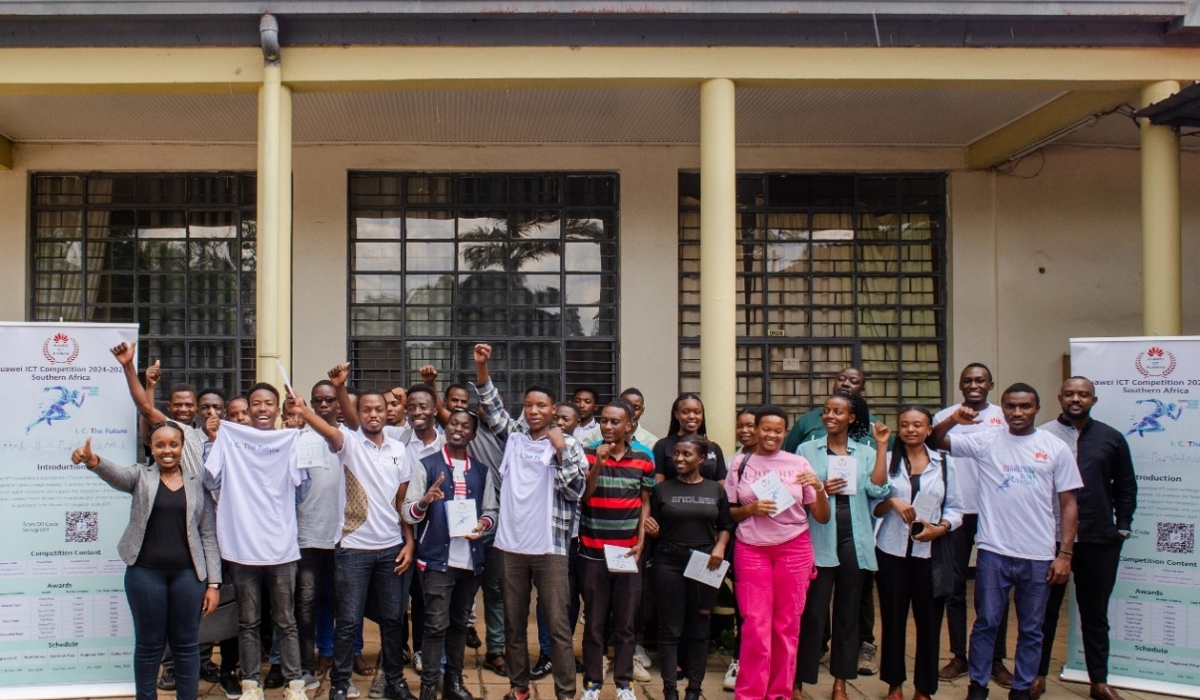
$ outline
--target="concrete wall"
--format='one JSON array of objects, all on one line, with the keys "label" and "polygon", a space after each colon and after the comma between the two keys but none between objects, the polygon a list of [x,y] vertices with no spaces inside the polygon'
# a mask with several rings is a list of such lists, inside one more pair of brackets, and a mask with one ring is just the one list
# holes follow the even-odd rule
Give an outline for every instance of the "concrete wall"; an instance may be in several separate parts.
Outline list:
[{"label": "concrete wall", "polygon": [[[1027,381],[1052,395],[1070,336],[1140,334],[1140,238],[1137,151],[1119,149],[1050,148],[1037,176],[1035,155],[1012,176],[964,171],[961,149],[745,147],[738,151],[738,167],[745,170],[954,171],[950,179],[950,242],[951,342],[947,373],[952,382],[960,365],[980,360],[994,367],[998,384]],[[648,396],[647,428],[661,435],[667,426],[666,410],[677,391],[677,260],[676,173],[699,165],[695,147],[639,146],[470,146],[300,145],[294,150],[294,377],[299,386],[314,381],[346,354],[347,170],[606,170],[621,175],[621,385],[638,385]],[[254,146],[18,144],[15,171],[0,174],[0,321],[24,321],[27,311],[28,174],[32,171],[145,170],[253,170]],[[1185,259],[1194,259],[1200,240],[1200,154],[1184,155]],[[1194,305],[1200,282],[1185,275],[1185,333],[1200,329],[1200,308]]]}]

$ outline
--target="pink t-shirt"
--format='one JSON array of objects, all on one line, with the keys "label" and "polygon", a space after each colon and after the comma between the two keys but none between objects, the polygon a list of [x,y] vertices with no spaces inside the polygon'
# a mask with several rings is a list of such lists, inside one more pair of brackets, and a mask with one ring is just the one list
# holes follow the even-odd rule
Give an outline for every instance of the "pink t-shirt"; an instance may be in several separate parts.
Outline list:
[{"label": "pink t-shirt", "polygon": [[798,455],[780,451],[768,456],[753,454],[745,465],[744,473],[739,480],[738,473],[746,456],[739,454],[731,462],[725,484],[725,488],[732,508],[733,504],[746,505],[758,500],[752,489],[752,484],[769,471],[774,471],[797,502],[788,509],[771,516],[752,516],[739,523],[736,532],[736,539],[746,544],[765,546],[780,544],[793,539],[808,530],[807,512],[803,506],[815,502],[817,494],[814,487],[797,485],[796,478],[801,472],[814,472],[808,460]]}]

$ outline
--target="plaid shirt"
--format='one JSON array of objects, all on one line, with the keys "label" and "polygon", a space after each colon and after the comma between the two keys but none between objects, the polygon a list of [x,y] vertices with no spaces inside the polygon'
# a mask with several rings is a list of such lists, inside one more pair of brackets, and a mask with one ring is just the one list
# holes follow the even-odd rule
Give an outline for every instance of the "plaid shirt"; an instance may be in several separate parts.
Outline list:
[{"label": "plaid shirt", "polygon": [[[554,472],[554,489],[552,534],[554,554],[567,555],[572,533],[579,516],[580,502],[586,485],[587,459],[581,444],[571,436],[564,436],[566,445],[561,454],[561,467]],[[483,418],[493,433],[501,443],[506,443],[510,433],[517,431],[529,435],[529,427],[508,414],[494,384],[490,381],[476,387],[480,397],[480,407]],[[502,477],[497,473],[495,488],[501,488]],[[505,513],[501,512],[498,517],[503,518]],[[549,440],[545,436],[540,440]]]}]

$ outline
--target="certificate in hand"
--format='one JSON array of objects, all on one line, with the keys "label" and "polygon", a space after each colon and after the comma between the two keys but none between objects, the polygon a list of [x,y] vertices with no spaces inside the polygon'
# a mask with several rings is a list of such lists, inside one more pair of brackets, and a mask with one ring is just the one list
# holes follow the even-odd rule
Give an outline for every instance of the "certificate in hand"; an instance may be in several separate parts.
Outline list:
[{"label": "certificate in hand", "polygon": [[617,573],[638,573],[637,561],[635,557],[629,554],[631,548],[627,547],[604,544],[604,550],[607,567],[610,572]]},{"label": "certificate in hand", "polygon": [[828,479],[840,478],[845,480],[846,486],[836,495],[855,495],[857,491],[857,460],[852,456],[843,456],[838,455],[829,457],[828,474]]},{"label": "certificate in hand", "polygon": [[940,513],[940,503],[938,498],[926,491],[920,491],[912,503],[915,513],[916,518],[932,524],[938,522]]},{"label": "certificate in hand", "polygon": [[775,503],[776,509],[771,517],[775,516],[791,507],[797,502],[774,471],[767,473],[752,484],[751,489],[759,500],[770,500]]},{"label": "certificate in hand", "polygon": [[326,444],[322,441],[301,441],[297,447],[297,459],[298,467],[302,469],[306,469],[314,467],[324,466],[326,457],[330,453]]},{"label": "certificate in hand", "polygon": [[708,570],[709,555],[697,550],[693,550],[690,557],[684,573],[685,578],[692,579],[715,588],[720,588],[729,567],[728,560],[722,561],[716,570]]},{"label": "certificate in hand", "polygon": [[478,518],[476,514],[476,504],[474,499],[455,499],[444,501],[448,520],[450,537],[462,537],[473,534],[474,530],[478,523]]}]

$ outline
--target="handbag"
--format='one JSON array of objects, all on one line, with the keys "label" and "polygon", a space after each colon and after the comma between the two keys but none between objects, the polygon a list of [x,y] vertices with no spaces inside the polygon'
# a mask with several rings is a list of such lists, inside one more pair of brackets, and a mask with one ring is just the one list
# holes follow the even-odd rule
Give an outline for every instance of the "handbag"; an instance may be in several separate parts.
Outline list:
[{"label": "handbag", "polygon": [[[931,542],[931,573],[933,598],[938,599],[947,598],[953,592],[954,584],[953,550],[947,533]],[[950,468],[949,459],[944,457],[942,467],[942,477],[944,489],[943,500],[948,492],[948,473]]]},{"label": "handbag", "polygon": [[220,597],[217,608],[207,616],[202,618],[199,631],[200,643],[214,643],[238,636],[239,628],[239,619],[235,587],[227,583],[219,588]]}]

